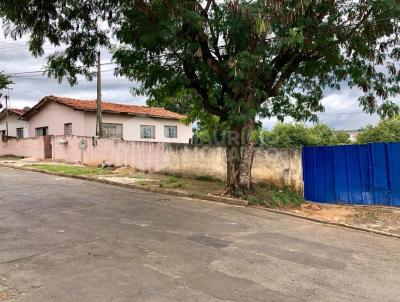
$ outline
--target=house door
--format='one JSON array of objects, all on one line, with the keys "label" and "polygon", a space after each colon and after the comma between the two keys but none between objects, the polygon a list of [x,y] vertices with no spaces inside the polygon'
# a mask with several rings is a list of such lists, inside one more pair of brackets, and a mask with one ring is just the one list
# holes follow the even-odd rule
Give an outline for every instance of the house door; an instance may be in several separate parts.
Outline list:
[{"label": "house door", "polygon": [[53,158],[52,157],[52,136],[50,136],[46,135],[45,137],[44,135],[44,155],[45,159]]}]

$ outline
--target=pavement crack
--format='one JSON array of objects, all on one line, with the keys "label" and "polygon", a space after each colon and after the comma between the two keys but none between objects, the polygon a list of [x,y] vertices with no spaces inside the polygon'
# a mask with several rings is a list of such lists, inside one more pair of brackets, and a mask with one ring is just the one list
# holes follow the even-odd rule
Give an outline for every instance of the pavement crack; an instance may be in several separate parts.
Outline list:
[{"label": "pavement crack", "polygon": [[41,254],[34,254],[32,255],[27,256],[23,257],[22,257],[15,259],[3,262],[0,263],[0,265],[16,263],[22,262],[29,259],[33,258],[40,255]]}]

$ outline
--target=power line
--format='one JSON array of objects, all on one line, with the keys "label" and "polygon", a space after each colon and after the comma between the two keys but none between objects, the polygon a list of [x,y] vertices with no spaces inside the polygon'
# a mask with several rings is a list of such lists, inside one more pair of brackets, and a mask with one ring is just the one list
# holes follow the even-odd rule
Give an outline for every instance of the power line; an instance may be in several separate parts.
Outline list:
[{"label": "power line", "polygon": [[[30,74],[44,73],[45,72],[50,71],[50,69],[45,69],[43,70],[28,71],[12,73],[7,74],[11,77],[14,77],[19,75]],[[106,63],[102,63],[101,66],[103,66],[116,64],[118,63],[112,62],[108,62]]]},{"label": "power line", "polygon": [[347,115],[352,114],[350,115],[359,114],[368,114],[365,112],[338,112],[334,113],[314,113],[317,115],[325,115],[323,116],[328,115]]}]

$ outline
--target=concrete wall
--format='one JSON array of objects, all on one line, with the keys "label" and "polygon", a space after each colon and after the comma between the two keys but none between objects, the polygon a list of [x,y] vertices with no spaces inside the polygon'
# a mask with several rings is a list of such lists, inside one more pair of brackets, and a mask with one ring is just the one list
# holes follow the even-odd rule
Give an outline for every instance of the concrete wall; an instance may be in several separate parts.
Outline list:
[{"label": "concrete wall", "polygon": [[10,139],[4,142],[0,141],[0,156],[7,155],[13,155],[17,156],[30,157],[38,159],[44,159],[44,137],[33,137],[35,138],[14,139]]},{"label": "concrete wall", "polygon": [[[208,175],[224,180],[226,173],[226,153],[224,147],[216,146],[200,146],[185,144],[159,143],[102,139],[95,140],[91,137],[61,136],[55,136],[52,143],[53,149],[53,160],[71,163],[81,163],[91,165],[99,165],[104,161],[118,165],[128,165],[139,170],[169,173],[177,173],[198,176]],[[301,192],[302,186],[301,151],[296,149],[282,149],[272,148],[266,150],[258,149],[255,155],[252,175],[255,182],[273,183],[279,186],[286,185],[292,185]]]},{"label": "concrete wall", "polygon": [[85,135],[85,131],[84,114],[82,111],[77,111],[70,108],[66,106],[57,104],[57,103],[50,102],[43,108],[29,119],[29,137],[36,137],[35,129],[41,127],[48,127],[49,135],[64,135],[64,124],[68,123],[72,123],[72,133],[75,135]]},{"label": "concrete wall", "polygon": [[165,164],[164,144],[160,143],[125,141],[114,139],[98,139],[91,137],[65,136],[53,136],[52,141],[52,158],[56,161],[61,161],[69,163],[81,163],[89,165],[96,166],[100,164],[104,161],[108,163],[113,163],[117,165],[128,165],[137,169],[142,170],[154,171],[158,172],[162,170]]},{"label": "concrete wall", "polygon": [[[9,120],[8,122],[9,136],[16,137],[16,129],[19,128],[23,128],[24,130],[24,137],[28,137],[29,133],[29,129],[28,122],[20,119],[19,118],[15,113],[9,112]],[[4,117],[0,119],[0,131],[6,130],[6,120],[5,115]]]}]

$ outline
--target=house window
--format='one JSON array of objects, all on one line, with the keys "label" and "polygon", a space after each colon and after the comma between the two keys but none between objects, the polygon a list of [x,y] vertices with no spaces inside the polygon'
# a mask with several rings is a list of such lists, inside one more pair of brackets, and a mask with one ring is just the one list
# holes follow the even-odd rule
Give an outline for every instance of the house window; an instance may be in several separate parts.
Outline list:
[{"label": "house window", "polygon": [[36,135],[37,136],[44,136],[48,135],[48,127],[40,127],[35,129]]},{"label": "house window", "polygon": [[67,123],[65,124],[64,125],[64,135],[72,135],[72,123]]},{"label": "house window", "polygon": [[23,138],[24,136],[24,129],[22,128],[16,128],[16,137],[19,138]]},{"label": "house window", "polygon": [[177,126],[164,126],[164,134],[166,138],[177,138]]},{"label": "house window", "polygon": [[103,137],[108,138],[117,138],[122,139],[122,124],[103,123]]},{"label": "house window", "polygon": [[155,139],[155,126],[147,125],[141,125],[140,128],[140,137],[144,139]]}]

